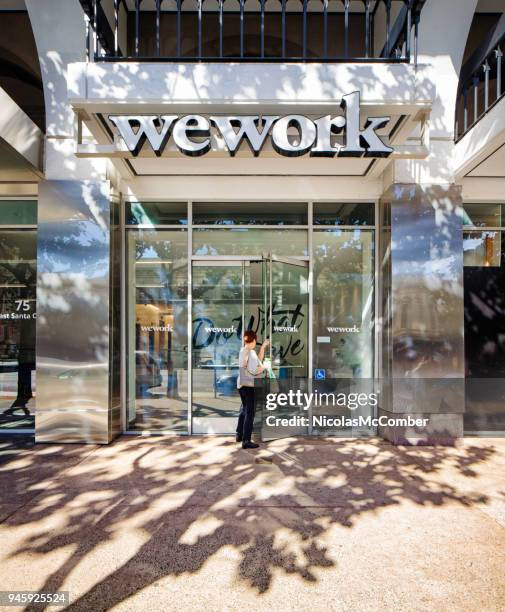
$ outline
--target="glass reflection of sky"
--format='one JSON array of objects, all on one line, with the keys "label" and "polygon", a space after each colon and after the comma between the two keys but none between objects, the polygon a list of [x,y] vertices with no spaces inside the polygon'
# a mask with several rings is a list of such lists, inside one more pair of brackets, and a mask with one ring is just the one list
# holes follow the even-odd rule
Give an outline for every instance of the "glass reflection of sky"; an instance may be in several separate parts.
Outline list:
[{"label": "glass reflection of sky", "polygon": [[393,211],[393,234],[391,242],[391,247],[396,270],[395,274],[396,278],[405,276],[413,279],[417,276],[424,277],[424,282],[433,282],[437,276],[440,281],[450,281],[450,285],[460,277],[462,266],[462,217],[457,211],[453,212],[449,210],[437,210],[434,219],[433,210],[429,207],[419,210],[415,207],[411,209],[406,206],[396,206]]},{"label": "glass reflection of sky", "polygon": [[[346,230],[323,230],[324,235],[339,237],[345,236],[346,238],[344,241],[337,244],[324,243],[316,246],[315,248],[318,257],[329,256],[333,251],[343,249],[352,249],[356,251],[363,251],[363,245],[362,236],[367,232],[359,229],[355,230],[344,229]],[[368,230],[369,234],[372,230]]]},{"label": "glass reflection of sky", "polygon": [[75,234],[74,238],[76,243],[81,246],[90,246],[96,243],[102,243],[105,239],[105,232],[94,222],[78,222],[77,225],[80,231]]},{"label": "glass reflection of sky", "polygon": [[44,223],[39,226],[38,233],[38,244],[39,258],[44,259],[45,272],[73,274],[77,275],[84,274],[89,278],[101,278],[109,267],[109,241],[105,232],[93,221],[71,221],[64,223]]},{"label": "glass reflection of sky", "polygon": [[[157,260],[161,258],[158,252],[154,249],[152,245],[150,245],[143,243],[144,248],[145,248],[137,259],[137,261],[142,260]],[[164,245],[164,248],[167,248],[168,242],[167,240]]]}]

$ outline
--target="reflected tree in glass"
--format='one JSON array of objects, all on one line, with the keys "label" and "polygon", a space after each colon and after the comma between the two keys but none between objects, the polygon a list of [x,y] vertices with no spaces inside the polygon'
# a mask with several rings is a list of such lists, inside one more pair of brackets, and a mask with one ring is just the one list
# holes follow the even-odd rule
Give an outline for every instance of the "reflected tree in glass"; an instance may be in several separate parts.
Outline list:
[{"label": "reflected tree in glass", "polygon": [[187,235],[184,231],[170,230],[128,231],[129,273],[128,287],[129,295],[129,317],[128,328],[129,350],[129,397],[128,401],[130,425],[136,428],[154,429],[185,429],[187,404]]},{"label": "reflected tree in glass", "polygon": [[374,279],[373,269],[373,230],[326,230],[314,232],[313,242],[314,248],[314,367],[327,369],[327,377],[369,378],[373,376]]}]

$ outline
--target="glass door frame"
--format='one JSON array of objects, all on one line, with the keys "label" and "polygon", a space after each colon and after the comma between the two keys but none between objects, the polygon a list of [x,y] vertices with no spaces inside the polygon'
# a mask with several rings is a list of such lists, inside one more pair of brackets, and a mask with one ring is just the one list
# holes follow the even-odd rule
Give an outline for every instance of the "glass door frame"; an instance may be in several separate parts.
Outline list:
[{"label": "glass door frame", "polygon": [[[210,430],[210,422],[206,429],[204,418],[211,419],[216,419],[216,417],[198,417],[202,422],[197,432],[195,429],[193,402],[193,326],[193,313],[194,309],[193,300],[193,267],[221,267],[241,268],[241,329],[243,334],[245,322],[245,266],[253,262],[262,263],[264,260],[262,256],[210,256],[192,255],[188,258],[190,268],[188,286],[188,294],[191,298],[188,307],[188,418],[188,435],[217,435]],[[219,417],[222,419],[230,419],[230,424],[233,428],[236,419],[231,417]],[[232,431],[226,431],[219,435],[231,435]]]},{"label": "glass door frame", "polygon": [[[273,304],[273,262],[278,262],[305,268],[307,271],[307,280],[309,292],[308,317],[308,329],[307,338],[308,346],[307,367],[309,374],[311,371],[312,358],[311,335],[312,308],[311,277],[311,262],[309,257],[298,257],[278,256],[270,252],[263,255],[264,260],[269,262],[268,272],[269,276],[268,284],[269,292],[268,300],[270,311],[271,312]],[[273,326],[272,328],[273,318],[271,314],[269,321],[269,330],[268,337],[270,340],[269,355],[272,361],[272,342]]]},{"label": "glass door frame", "polygon": [[[307,280],[310,289],[310,256],[291,257],[287,256],[278,256],[269,252],[256,256],[243,255],[237,256],[210,256],[192,255],[189,259],[190,271],[188,272],[189,280],[188,295],[190,299],[188,306],[188,332],[189,336],[188,349],[188,435],[216,435],[211,432],[194,431],[193,406],[193,348],[192,344],[193,324],[193,301],[192,297],[193,287],[193,268],[210,266],[237,267],[242,267],[242,301],[241,316],[242,324],[241,329],[243,334],[245,326],[245,266],[253,262],[267,264],[267,270],[268,278],[263,278],[263,284],[265,289],[263,299],[266,312],[272,312],[273,289],[272,274],[273,262],[283,263],[307,269]],[[311,372],[311,363],[312,353],[310,340],[311,320],[311,304],[309,291],[309,303],[307,343],[307,370]],[[273,330],[273,318],[270,313],[268,326],[265,330],[265,335],[271,341]],[[272,343],[270,343],[269,350],[270,359],[272,362]],[[229,432],[225,432],[221,435],[225,435]]]}]

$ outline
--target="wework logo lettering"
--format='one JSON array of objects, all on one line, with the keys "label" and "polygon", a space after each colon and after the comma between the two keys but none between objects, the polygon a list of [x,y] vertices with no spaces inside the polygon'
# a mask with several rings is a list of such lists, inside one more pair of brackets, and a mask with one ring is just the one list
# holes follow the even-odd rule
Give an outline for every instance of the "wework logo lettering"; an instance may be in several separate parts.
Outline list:
[{"label": "wework logo lettering", "polygon": [[[303,115],[273,116],[211,116],[207,118],[199,115],[188,115],[181,117],[176,115],[130,116],[109,116],[132,155],[137,156],[147,140],[157,156],[161,156],[171,136],[180,153],[191,156],[205,155],[212,147],[212,128],[216,133],[216,137],[222,140],[231,156],[235,154],[244,140],[255,156],[259,155],[269,135],[275,152],[284,156],[299,156],[304,155],[330,157],[388,157],[394,150],[382,141],[376,131],[388,125],[390,117],[368,117],[362,130],[360,126],[360,96],[359,91],[343,96],[341,103],[344,114],[333,117],[328,115],[313,121]],[[332,135],[343,134],[344,144],[335,143]]]}]

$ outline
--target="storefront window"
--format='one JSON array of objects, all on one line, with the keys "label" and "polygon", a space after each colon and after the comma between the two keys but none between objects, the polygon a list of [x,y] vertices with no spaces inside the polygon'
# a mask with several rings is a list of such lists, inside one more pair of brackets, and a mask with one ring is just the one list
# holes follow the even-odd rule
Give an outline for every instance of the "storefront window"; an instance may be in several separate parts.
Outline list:
[{"label": "storefront window", "polygon": [[35,201],[0,201],[0,429],[34,429],[35,395],[35,341],[36,319],[36,232],[37,214]]},{"label": "storefront window", "polygon": [[498,204],[466,204],[463,237],[464,259],[465,358],[466,366],[466,402],[464,420],[465,432],[485,431],[489,432],[502,431],[505,425],[505,270],[504,262],[505,254],[505,244],[504,233],[498,229],[502,226],[503,205]]},{"label": "storefront window", "polygon": [[[505,241],[501,232],[493,232],[493,260],[488,259],[481,253],[474,254],[470,264],[465,253],[464,284],[465,292],[465,331],[466,377],[479,379],[492,378],[505,378],[505,267],[502,263],[505,252]],[[472,241],[481,242],[482,232],[469,238],[465,238],[463,242]],[[490,397],[488,392],[485,396],[480,393],[479,398]]]},{"label": "storefront window", "polygon": [[187,225],[187,207],[186,203],[166,202],[126,202],[126,225],[136,225],[146,227],[152,227],[162,225]]},{"label": "storefront window", "polygon": [[[200,262],[193,267],[192,338],[193,361],[192,382],[192,401],[193,432],[220,432],[212,423],[217,422],[222,425],[223,420],[236,418],[240,401],[237,390],[238,356],[241,347],[244,327],[254,329],[264,338],[265,328],[264,323],[262,281],[262,263],[254,262],[247,266],[242,262]],[[244,308],[247,308],[249,316],[245,317]]]},{"label": "storefront window", "polygon": [[128,401],[127,417],[129,429],[144,430],[166,430],[187,432],[188,382],[187,376],[188,356],[187,298],[188,290],[187,257],[187,232],[183,230],[140,230],[128,229],[127,235],[128,279]]},{"label": "storefront window", "polygon": [[463,225],[467,228],[472,227],[492,227],[497,228],[502,226],[502,208],[501,204],[494,204],[466,204],[464,207]]},{"label": "storefront window", "polygon": [[[132,430],[188,432],[188,422],[193,433],[232,433],[240,405],[236,390],[237,364],[244,328],[257,331],[259,342],[270,338],[272,347],[266,352],[273,364],[273,380],[283,388],[303,389],[315,369],[324,369],[326,382],[344,386],[351,379],[356,389],[374,381],[374,281],[374,204],[365,203],[313,203],[313,225],[310,229],[308,203],[225,203],[193,202],[188,215],[184,204],[156,202],[126,204],[128,325],[127,427]],[[188,266],[188,246],[191,245],[191,266]],[[312,360],[308,338],[313,337]],[[310,231],[313,249],[309,254]]]},{"label": "storefront window", "polygon": [[314,270],[314,368],[324,369],[327,378],[373,378],[374,371],[374,229],[335,229],[313,231]]},{"label": "storefront window", "polygon": [[494,231],[473,231],[471,232],[465,232],[463,236],[464,264],[465,267],[496,267],[501,265],[501,233]]},{"label": "storefront window", "polygon": [[211,256],[228,255],[232,256],[249,255],[253,256],[267,252],[272,252],[277,255],[292,256],[308,256],[307,235],[307,230],[244,228],[223,228],[217,229],[197,228],[193,229],[193,251],[195,255],[204,256]]},{"label": "storefront window", "polygon": [[300,203],[258,202],[254,203],[240,202],[232,203],[202,202],[193,204],[193,224],[198,225],[274,225],[279,226],[308,225],[307,203]]},{"label": "storefront window", "polygon": [[313,221],[314,225],[370,226],[374,226],[374,206],[370,203],[314,203],[313,216]]}]

